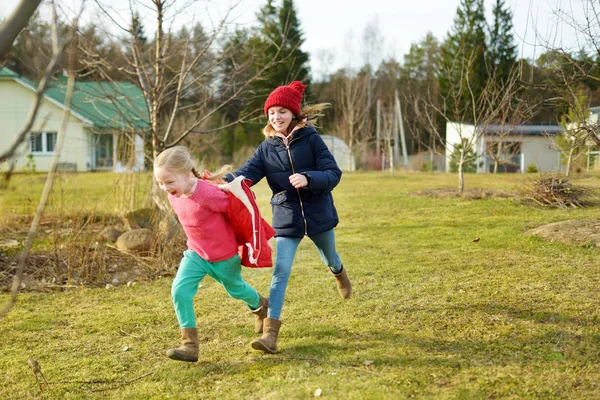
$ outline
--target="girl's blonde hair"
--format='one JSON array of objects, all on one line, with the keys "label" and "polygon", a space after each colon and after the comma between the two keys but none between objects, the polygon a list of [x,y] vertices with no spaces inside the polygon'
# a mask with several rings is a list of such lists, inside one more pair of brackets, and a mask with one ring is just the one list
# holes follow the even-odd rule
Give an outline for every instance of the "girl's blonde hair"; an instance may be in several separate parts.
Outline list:
[{"label": "girl's blonde hair", "polygon": [[231,165],[225,165],[216,173],[209,173],[204,177],[198,172],[196,164],[187,148],[183,146],[175,146],[161,152],[155,159],[153,165],[154,168],[164,168],[176,173],[183,173],[192,172],[196,178],[201,179],[216,180],[233,170]]},{"label": "girl's blonde hair", "polygon": [[[304,107],[301,111],[300,116],[294,116],[287,131],[288,135],[295,127],[302,128],[306,126],[316,126],[317,121],[319,116],[323,116],[325,115],[321,112],[332,105],[329,103],[321,103]],[[272,137],[275,135],[276,131],[271,125],[269,121],[263,130],[263,133],[266,138]]]}]

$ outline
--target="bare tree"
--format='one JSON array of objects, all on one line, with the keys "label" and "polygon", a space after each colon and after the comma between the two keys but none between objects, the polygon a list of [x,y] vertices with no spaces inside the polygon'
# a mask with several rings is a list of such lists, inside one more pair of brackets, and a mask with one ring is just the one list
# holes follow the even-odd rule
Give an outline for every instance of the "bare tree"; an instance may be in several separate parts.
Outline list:
[{"label": "bare tree", "polygon": [[[130,24],[126,27],[113,20],[119,30],[126,38],[125,49],[118,54],[120,60],[116,63],[90,51],[86,54],[88,68],[98,70],[106,80],[112,80],[109,70],[118,69],[126,80],[132,82],[141,89],[145,100],[149,127],[149,136],[147,140],[151,145],[153,158],[164,149],[177,145],[190,134],[202,134],[213,133],[247,120],[259,114],[256,110],[227,122],[219,118],[229,105],[248,97],[251,84],[261,79],[276,65],[286,60],[287,54],[280,53],[286,40],[288,29],[284,27],[280,43],[270,43],[278,49],[274,56],[270,54],[268,59],[256,61],[266,56],[259,52],[249,52],[245,42],[222,46],[221,38],[226,31],[230,16],[236,6],[231,6],[208,33],[191,30],[184,36],[177,37],[167,24],[169,15],[171,25],[177,18],[181,18],[194,6],[194,2],[179,2],[172,0],[149,0],[143,3],[145,12],[153,14],[155,22],[155,37],[151,42],[142,40],[139,35],[136,7],[140,7],[140,1],[129,0]],[[161,209],[167,209],[158,190],[154,190],[154,203]],[[110,19],[112,10],[102,8]],[[113,38],[117,44],[121,39]]]},{"label": "bare tree", "polygon": [[[43,75],[36,89],[36,95],[25,124],[20,131],[13,139],[6,150],[0,153],[0,163],[10,159],[25,140],[32,126],[35,121],[43,99],[45,91],[60,62],[62,56],[66,47],[72,38],[72,32],[70,37],[64,40],[59,40],[58,35],[58,20],[55,14],[54,24],[52,34],[52,53]],[[26,26],[29,19],[41,1],[27,1],[23,0],[18,6],[8,20],[4,22],[0,29],[0,57],[9,48],[20,31]],[[57,12],[53,6],[53,13]]]},{"label": "bare tree", "polygon": [[[538,38],[550,53],[554,54],[558,60],[549,66],[555,74],[554,81],[549,83],[559,94],[558,98],[548,99],[557,104],[566,105],[569,110],[571,122],[577,125],[576,136],[581,138],[572,141],[572,146],[580,146],[580,141],[593,143],[600,147],[600,123],[591,121],[587,116],[588,106],[581,103],[581,89],[586,81],[591,81],[596,85],[600,84],[600,76],[598,69],[600,50],[600,4],[595,0],[581,0],[582,18],[578,18],[566,9],[560,7],[554,10],[557,20],[557,24],[563,24],[574,32],[577,38],[577,49],[573,52],[559,44],[555,43],[556,37],[545,37],[537,31]],[[595,57],[595,62],[591,57]]]},{"label": "bare tree", "polygon": [[[458,190],[461,195],[464,190],[464,177],[465,167],[470,163],[475,162],[485,154],[485,136],[490,125],[498,122],[502,116],[502,110],[510,110],[519,92],[519,84],[517,79],[510,81],[501,87],[495,83],[492,71],[479,96],[475,96],[469,71],[471,64],[474,60],[473,54],[461,55],[457,54],[451,67],[461,71],[459,79],[449,79],[447,94],[441,101],[431,97],[422,97],[417,93],[411,101],[417,119],[429,132],[446,145],[446,154],[450,156],[457,165],[458,179]],[[439,116],[446,126],[446,136],[444,136]],[[466,92],[470,100],[469,104],[461,100]],[[441,71],[441,73],[451,77],[450,71]],[[455,140],[447,140],[452,132]]]},{"label": "bare tree", "polygon": [[510,164],[512,159],[517,155],[521,153],[522,147],[522,137],[515,128],[520,124],[530,120],[540,105],[532,104],[529,103],[519,96],[522,86],[522,70],[517,64],[509,73],[508,79],[504,81],[502,87],[496,84],[494,90],[502,92],[502,94],[497,104],[498,110],[493,136],[485,145],[485,152],[492,159],[493,165],[492,173],[498,173],[500,165]]},{"label": "bare tree", "polygon": [[[235,6],[230,7],[225,16],[217,22],[210,33],[198,32],[189,32],[189,36],[177,38],[171,30],[165,27],[167,11],[171,13],[174,18],[181,17],[195,2],[187,2],[179,10],[175,7],[179,4],[172,0],[151,0],[147,6],[154,15],[156,36],[151,44],[141,41],[135,28],[136,6],[138,2],[130,0],[131,24],[126,28],[118,25],[120,29],[128,38],[125,51],[121,53],[121,69],[125,77],[140,87],[146,100],[151,133],[151,140],[154,156],[163,149],[176,145],[188,135],[192,133],[206,133],[215,132],[239,122],[238,120],[212,128],[206,128],[206,124],[233,101],[241,97],[250,84],[264,76],[268,70],[282,60],[286,55],[276,54],[275,58],[264,64],[259,71],[251,71],[255,59],[245,59],[241,64],[237,55],[242,50],[241,46],[234,46],[219,48],[221,35],[225,32],[230,14]],[[112,67],[109,61],[100,59],[89,53],[89,67],[104,69]],[[222,74],[224,66],[233,64],[233,70],[228,70],[226,75]],[[186,126],[175,123],[177,119],[185,116]],[[273,43],[280,49],[285,39],[285,32],[281,43]],[[109,15],[111,10],[104,10]],[[254,54],[257,59],[261,54]],[[180,128],[176,132],[175,125]]]},{"label": "bare tree", "polygon": [[549,138],[553,148],[562,154],[565,159],[566,166],[565,171],[565,176],[570,177],[574,164],[585,152],[587,147],[590,143],[592,136],[589,131],[590,122],[589,117],[588,99],[581,89],[575,95],[573,101],[573,106],[571,106],[566,114],[561,117],[560,124],[564,131],[561,135]]},{"label": "bare tree", "polygon": [[333,78],[337,101],[334,105],[336,120],[336,136],[342,138],[348,145],[350,152],[350,156],[356,152],[358,146],[366,146],[367,138],[362,136],[364,126],[367,122],[368,114],[365,104],[368,94],[368,89],[370,78],[367,74],[359,74],[353,75],[345,70],[342,70]]},{"label": "bare tree", "polygon": [[[57,169],[71,111],[70,109],[75,79],[74,69],[72,67],[74,63],[74,51],[72,51],[71,56],[68,81],[67,86],[62,119],[52,160],[40,201],[29,229],[22,253],[19,259],[17,270],[13,279],[13,283],[9,299],[5,305],[0,311],[0,317],[4,316],[11,310],[15,303],[21,286],[23,272],[29,256],[30,249],[37,231],[54,183],[55,174]],[[61,49],[65,47],[71,40],[75,31],[81,12],[75,19],[70,34],[65,40],[61,39],[58,32],[59,28],[59,22],[57,16],[55,4],[51,0],[52,20],[53,57],[50,64],[55,65],[62,54]],[[29,120],[25,126],[31,126],[35,119],[35,113],[29,115]],[[36,95],[36,103],[39,108],[39,100]]]},{"label": "bare tree", "polygon": [[21,0],[11,15],[4,21],[0,27],[0,58],[5,55],[18,35],[27,25],[31,17],[37,9],[42,0]]}]

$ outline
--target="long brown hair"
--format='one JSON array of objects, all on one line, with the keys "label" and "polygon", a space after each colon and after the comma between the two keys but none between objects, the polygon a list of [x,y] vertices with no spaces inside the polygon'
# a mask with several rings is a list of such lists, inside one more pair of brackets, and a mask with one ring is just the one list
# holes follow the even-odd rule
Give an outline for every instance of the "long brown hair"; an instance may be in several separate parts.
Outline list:
[{"label": "long brown hair", "polygon": [[[300,115],[293,118],[288,128],[287,133],[288,135],[295,127],[301,128],[308,126],[317,126],[318,117],[324,116],[325,115],[321,112],[332,105],[329,103],[321,103],[313,105],[305,106],[301,111]],[[269,121],[263,130],[263,133],[266,139],[267,138],[275,136],[276,131],[274,130]]]}]

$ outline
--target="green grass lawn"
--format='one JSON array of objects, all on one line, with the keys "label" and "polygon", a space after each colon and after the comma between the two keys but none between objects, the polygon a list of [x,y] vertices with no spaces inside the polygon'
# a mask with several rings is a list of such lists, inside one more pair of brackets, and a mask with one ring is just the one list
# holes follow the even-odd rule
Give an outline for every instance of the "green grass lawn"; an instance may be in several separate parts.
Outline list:
[{"label": "green grass lawn", "polygon": [[[551,222],[572,219],[600,218],[600,208],[566,210],[530,208],[509,199],[464,200],[417,197],[411,194],[419,189],[456,186],[456,176],[444,174],[412,174],[346,173],[334,195],[341,222],[336,230],[338,250],[354,286],[353,296],[344,302],[336,292],[334,280],[326,270],[309,240],[303,241],[296,258],[283,310],[278,355],[265,355],[249,348],[254,337],[252,315],[209,277],[203,281],[195,299],[200,339],[200,362],[191,364],[168,360],[163,353],[178,343],[178,327],[170,299],[171,278],[108,289],[81,289],[60,293],[22,293],[14,310],[0,321],[0,398],[119,398],[306,399],[321,389],[323,399],[383,399],[422,398],[449,399],[532,398],[547,399],[600,398],[600,250],[586,246],[549,243],[522,234],[527,229]],[[93,173],[74,176],[62,198],[85,198],[87,204],[99,204],[109,190],[105,187],[119,177],[108,174],[100,181]],[[521,175],[467,175],[466,186],[512,190],[523,184]],[[16,199],[24,190],[0,193],[3,214],[27,214],[36,208]],[[271,270],[243,269],[246,280],[267,295]],[[38,360],[52,389],[41,395],[26,359],[31,356]],[[262,182],[255,190],[268,220],[268,189]],[[593,176],[584,180],[587,185],[600,187],[600,179]],[[35,200],[36,186],[30,186],[28,196]],[[55,196],[51,212],[59,210]]]}]

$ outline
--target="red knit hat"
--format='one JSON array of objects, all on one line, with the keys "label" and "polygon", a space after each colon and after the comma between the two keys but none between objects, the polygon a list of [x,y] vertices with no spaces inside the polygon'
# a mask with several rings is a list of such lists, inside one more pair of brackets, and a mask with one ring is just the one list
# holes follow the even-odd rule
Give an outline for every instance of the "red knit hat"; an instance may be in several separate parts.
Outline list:
[{"label": "red knit hat", "polygon": [[264,107],[264,112],[267,116],[269,108],[277,106],[287,108],[296,116],[300,116],[302,98],[306,85],[299,81],[293,81],[287,86],[280,86],[271,92],[266,101]]}]

